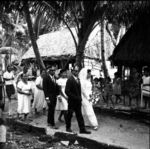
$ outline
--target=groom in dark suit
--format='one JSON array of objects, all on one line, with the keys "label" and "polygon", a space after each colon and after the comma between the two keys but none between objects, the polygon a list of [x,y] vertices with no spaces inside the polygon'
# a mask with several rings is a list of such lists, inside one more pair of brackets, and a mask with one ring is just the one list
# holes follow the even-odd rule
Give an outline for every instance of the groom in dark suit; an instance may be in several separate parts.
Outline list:
[{"label": "groom in dark suit", "polygon": [[43,78],[43,89],[45,96],[46,102],[47,100],[48,108],[48,116],[47,120],[48,126],[53,127],[51,128],[57,129],[57,127],[55,125],[54,114],[55,114],[56,98],[59,92],[59,89],[54,76],[55,71],[55,67],[53,65],[52,67],[48,69],[48,71],[47,76],[46,74]]},{"label": "groom in dark suit", "polygon": [[72,77],[71,75],[67,81],[66,85],[65,92],[68,97],[68,110],[66,124],[66,131],[71,132],[72,132],[71,127],[71,120],[73,113],[74,111],[76,115],[76,116],[80,131],[80,133],[90,134],[91,132],[86,130],[85,127],[84,121],[81,111],[82,98],[81,97],[81,87],[80,82],[78,78],[79,69],[78,65],[77,67],[76,65],[72,71]]}]

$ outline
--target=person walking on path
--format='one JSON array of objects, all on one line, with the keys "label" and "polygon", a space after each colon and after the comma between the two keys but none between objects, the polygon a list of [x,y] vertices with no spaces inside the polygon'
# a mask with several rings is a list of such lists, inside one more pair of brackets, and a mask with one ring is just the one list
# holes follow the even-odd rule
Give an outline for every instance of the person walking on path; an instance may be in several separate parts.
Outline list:
[{"label": "person walking on path", "polygon": [[35,82],[36,86],[34,93],[34,100],[32,106],[33,109],[35,109],[35,113],[37,114],[37,112],[41,111],[42,109],[44,114],[45,113],[47,105],[46,100],[45,102],[45,97],[43,89],[43,77],[45,76],[46,72],[45,70],[42,70],[40,76],[37,77]]},{"label": "person walking on path", "polygon": [[48,74],[46,74],[43,78],[43,89],[45,96],[46,102],[47,100],[48,108],[48,116],[47,120],[48,126],[52,127],[50,128],[58,129],[55,125],[55,114],[56,100],[57,100],[56,98],[59,93],[58,85],[56,83],[55,76],[54,78],[55,71],[55,67],[53,66],[48,70]]},{"label": "person walking on path", "polygon": [[14,80],[14,75],[12,71],[12,69],[10,65],[7,66],[7,70],[3,75],[3,76],[5,83],[6,87],[6,91],[8,99],[8,104],[9,102],[8,109],[8,115],[11,116],[12,115],[11,102],[11,97],[14,93],[15,95],[15,90],[13,82]]},{"label": "person walking on path", "polygon": [[66,85],[65,92],[68,97],[68,111],[67,115],[66,130],[68,132],[72,132],[71,127],[71,121],[73,114],[73,112],[75,112],[78,124],[80,131],[80,133],[90,134],[91,132],[86,130],[85,127],[84,121],[81,110],[82,101],[81,92],[81,86],[78,76],[79,71],[79,67],[77,66],[75,66],[72,71],[72,75],[68,78]]},{"label": "person walking on path", "polygon": [[59,114],[58,120],[61,122],[63,122],[62,117],[63,115],[66,122],[66,119],[68,107],[67,99],[68,99],[67,95],[65,93],[65,88],[67,80],[67,76],[65,75],[67,75],[65,71],[60,70],[59,77],[60,78],[56,81],[58,85],[60,88],[60,92],[58,96],[57,97],[56,110],[60,111],[60,116]]},{"label": "person walking on path", "polygon": [[91,75],[91,70],[86,68],[82,68],[80,72],[79,73],[79,78],[81,83],[81,87],[82,103],[82,111],[84,119],[86,126],[90,126],[91,127],[95,130],[99,129],[98,128],[98,122],[95,114],[94,111],[93,106],[91,101],[90,103],[90,98],[92,97],[90,97],[92,94],[92,90]]},{"label": "person walking on path", "polygon": [[32,90],[31,85],[27,80],[27,74],[22,74],[21,76],[21,80],[19,81],[17,85],[18,99],[18,109],[17,107],[18,118],[20,118],[20,115],[23,114],[24,114],[24,119],[22,120],[26,120],[29,113],[30,113],[31,107],[31,106]]}]

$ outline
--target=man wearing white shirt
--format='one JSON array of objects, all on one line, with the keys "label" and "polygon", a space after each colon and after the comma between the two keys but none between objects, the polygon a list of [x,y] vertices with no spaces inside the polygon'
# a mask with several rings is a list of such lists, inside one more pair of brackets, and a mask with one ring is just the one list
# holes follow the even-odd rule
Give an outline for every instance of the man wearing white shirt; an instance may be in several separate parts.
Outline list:
[{"label": "man wearing white shirt", "polygon": [[3,75],[3,77],[5,81],[6,89],[7,96],[9,101],[9,108],[8,106],[9,113],[8,111],[9,115],[11,115],[11,111],[10,107],[11,109],[10,103],[11,105],[11,97],[15,92],[14,86],[13,83],[14,79],[14,75],[12,71],[11,66],[7,66],[7,70]]}]

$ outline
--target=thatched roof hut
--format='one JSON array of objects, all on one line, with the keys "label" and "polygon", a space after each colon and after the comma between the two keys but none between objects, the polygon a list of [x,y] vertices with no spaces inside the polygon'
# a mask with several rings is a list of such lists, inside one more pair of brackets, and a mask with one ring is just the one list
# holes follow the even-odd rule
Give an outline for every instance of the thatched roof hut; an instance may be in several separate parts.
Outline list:
[{"label": "thatched roof hut", "polygon": [[[71,58],[75,57],[76,53],[75,45],[72,37],[68,29],[64,29],[62,30],[53,32],[39,36],[39,38],[37,41],[37,43],[41,57],[43,58],[43,60],[51,61],[62,60],[67,60],[70,56]],[[100,37],[99,32],[100,28],[98,26],[91,34],[89,38],[89,41],[87,42],[85,51],[84,55],[86,58],[95,59],[100,59],[100,51],[99,53],[100,45]],[[111,39],[106,31],[105,32],[105,39],[106,51],[110,51],[107,53],[112,53],[114,47],[111,41]],[[35,55],[32,46],[23,56],[22,58],[23,60],[30,59],[35,59]],[[72,30],[75,36],[75,30],[73,27]],[[78,38],[76,37],[75,37],[76,39]]]},{"label": "thatched roof hut", "polygon": [[[41,57],[45,60],[51,60],[62,59],[66,59],[66,58],[75,56],[75,48],[73,40],[69,40],[72,39],[71,34],[70,36],[68,31],[68,33],[64,30],[60,31],[62,32],[58,31],[46,34],[39,36],[39,40],[38,38],[37,43]],[[22,59],[30,59],[35,58],[35,55],[32,47],[23,55]],[[65,39],[67,40],[64,40]]]},{"label": "thatched roof hut", "polygon": [[114,51],[111,57],[112,61],[114,65],[122,65],[126,66],[135,67],[136,66],[141,67],[145,65],[150,65],[150,18],[150,14],[148,13],[146,14],[141,14],[141,16],[139,16],[139,18],[129,29],[123,37],[119,43],[114,50]]}]

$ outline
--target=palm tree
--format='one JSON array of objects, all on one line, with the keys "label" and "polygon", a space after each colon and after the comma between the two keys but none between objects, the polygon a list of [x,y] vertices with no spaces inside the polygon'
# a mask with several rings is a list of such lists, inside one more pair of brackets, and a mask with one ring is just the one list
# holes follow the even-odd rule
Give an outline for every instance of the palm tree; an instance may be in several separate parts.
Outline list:
[{"label": "palm tree", "polygon": [[33,49],[35,53],[37,60],[37,61],[39,65],[42,69],[45,69],[45,66],[41,58],[38,48],[36,41],[36,38],[34,33],[33,30],[31,19],[29,10],[28,1],[23,1],[24,6],[24,10],[26,18],[27,23],[30,36],[31,41],[33,46]]},{"label": "palm tree", "polygon": [[[84,55],[84,51],[88,38],[90,34],[97,24],[94,24],[97,22],[98,18],[100,18],[103,13],[103,12],[105,9],[105,5],[101,5],[101,9],[100,10],[98,6],[100,2],[101,4],[104,2],[94,1],[96,2],[82,1],[67,1],[63,2],[55,1],[41,1],[43,2],[39,4],[41,5],[35,5],[37,6],[39,11],[43,10],[43,9],[47,11],[47,12],[51,14],[53,11],[54,16],[61,20],[62,21],[64,25],[66,25],[70,32],[73,38],[75,44],[76,50],[76,61],[77,65],[81,68]],[[73,33],[71,29],[72,27],[76,29],[76,34],[77,35],[74,34]],[[78,37],[76,40],[76,35]]]},{"label": "palm tree", "polygon": [[100,33],[101,37],[101,54],[102,62],[102,66],[104,73],[104,77],[107,78],[109,76],[108,71],[106,66],[105,55],[105,48],[104,44],[105,46],[104,40],[105,36],[104,35],[104,30],[105,24],[104,19],[103,17],[100,21],[100,25],[99,23],[101,30],[101,35]]},{"label": "palm tree", "polygon": [[[39,10],[40,12],[45,14],[46,12],[47,20],[51,20],[53,16],[60,24],[59,20],[63,21],[63,24],[67,26],[75,42],[76,52],[76,61],[79,66],[82,67],[82,62],[84,55],[84,51],[86,43],[91,32],[97,24],[94,24],[98,21],[97,20],[101,19],[103,15],[110,21],[113,22],[114,18],[120,23],[125,22],[125,24],[129,24],[137,14],[137,13],[141,12],[141,8],[145,8],[149,2],[127,2],[99,1],[63,1],[65,2],[57,1],[48,1],[45,0],[41,1],[31,1],[29,2],[33,3],[32,8]],[[36,57],[37,57],[37,60],[41,67],[44,67],[42,60],[40,57],[39,53],[38,48],[35,41],[36,39],[35,35],[34,35],[31,21],[32,20],[27,17],[30,17],[28,7],[28,3],[24,1],[22,6],[22,1],[4,1],[4,3],[0,6],[0,10],[4,5],[7,11],[16,8],[20,11],[21,11],[24,6],[24,3],[27,10],[25,8],[27,22],[28,23],[29,31],[31,39]],[[78,39],[76,39],[71,30],[71,27],[75,27],[77,32],[77,35]],[[133,10],[129,8],[133,8],[134,6],[134,10]]]}]

